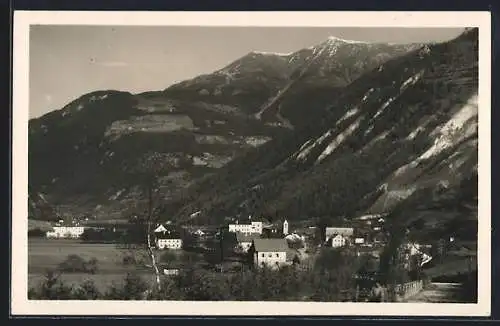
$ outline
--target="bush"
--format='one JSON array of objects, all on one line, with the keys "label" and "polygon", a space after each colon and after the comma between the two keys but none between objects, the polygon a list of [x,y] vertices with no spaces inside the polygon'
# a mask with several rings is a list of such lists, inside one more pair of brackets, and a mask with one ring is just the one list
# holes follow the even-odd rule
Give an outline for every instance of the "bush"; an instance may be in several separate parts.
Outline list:
[{"label": "bush", "polygon": [[123,286],[112,285],[105,295],[105,299],[114,300],[143,300],[148,289],[148,284],[138,275],[134,273],[127,273],[124,282]]},{"label": "bush", "polygon": [[160,258],[160,262],[165,263],[169,263],[176,260],[177,259],[177,255],[174,253],[168,250],[161,254]]},{"label": "bush", "polygon": [[60,274],[58,274],[54,271],[48,271],[46,275],[44,280],[37,289],[33,288],[29,289],[28,294],[28,299],[33,300],[66,300],[72,298],[72,288],[64,284],[59,278]]},{"label": "bush", "polygon": [[136,257],[132,254],[125,254],[122,259],[122,264],[125,265],[133,265],[137,264],[137,262]]},{"label": "bush", "polygon": [[65,261],[59,264],[58,270],[62,272],[75,273],[84,273],[95,274],[98,269],[98,261],[95,257],[87,261],[83,258],[78,255],[73,255],[68,256]]},{"label": "bush", "polygon": [[72,289],[72,299],[81,300],[95,300],[101,298],[101,294],[97,288],[92,280],[86,280],[81,285],[76,287]]}]

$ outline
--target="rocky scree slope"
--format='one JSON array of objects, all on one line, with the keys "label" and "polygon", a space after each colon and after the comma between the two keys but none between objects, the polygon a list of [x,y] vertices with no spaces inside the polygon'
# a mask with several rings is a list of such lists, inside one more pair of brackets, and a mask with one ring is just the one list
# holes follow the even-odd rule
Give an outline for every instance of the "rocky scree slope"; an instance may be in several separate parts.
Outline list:
[{"label": "rocky scree slope", "polygon": [[220,221],[225,215],[250,214],[295,220],[323,217],[334,219],[350,218],[369,213],[401,212],[399,217],[406,225],[418,227],[422,236],[438,233],[461,233],[465,237],[474,238],[477,230],[477,200],[478,48],[478,29],[473,29],[446,43],[427,45],[385,63],[382,68],[376,68],[349,84],[327,107],[328,114],[297,130],[293,134],[279,137],[242,157],[231,162],[215,175],[200,180],[164,207],[165,212],[176,212],[179,221],[188,221],[192,212],[200,211],[197,219],[206,223]]}]

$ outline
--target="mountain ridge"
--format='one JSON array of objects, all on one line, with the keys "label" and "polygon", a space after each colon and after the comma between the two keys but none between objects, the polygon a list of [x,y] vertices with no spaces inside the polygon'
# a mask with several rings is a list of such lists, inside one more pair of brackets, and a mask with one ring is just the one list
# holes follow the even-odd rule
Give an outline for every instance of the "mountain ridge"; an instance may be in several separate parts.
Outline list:
[{"label": "mountain ridge", "polygon": [[[144,197],[140,184],[141,173],[130,173],[145,156],[160,155],[170,167],[167,173],[159,176],[165,202],[180,195],[182,190],[198,180],[208,180],[236,157],[257,155],[253,152],[273,139],[278,143],[302,129],[303,122],[322,118],[329,103],[341,96],[343,87],[356,81],[364,72],[379,69],[390,58],[396,58],[411,50],[420,49],[420,44],[378,48],[364,43],[347,44],[344,53],[344,58],[355,52],[357,58],[345,63],[346,67],[353,67],[353,77],[345,78],[345,72],[332,62],[329,48],[324,49],[328,55],[315,67],[307,57],[318,49],[302,49],[287,57],[294,64],[293,69],[283,70],[287,60],[269,55],[251,53],[210,74],[204,75],[173,85],[164,91],[135,94],[111,90],[94,92],[84,95],[58,110],[30,121],[29,162],[30,193],[34,199],[40,194],[60,210],[73,214],[94,214],[101,218],[114,218],[126,215],[128,210]],[[230,89],[229,96],[214,94],[214,90],[227,86],[228,73],[236,77],[237,87]],[[275,105],[281,106],[278,113],[292,125],[293,129],[276,121]],[[267,115],[264,119],[256,119],[253,114],[264,107]],[[245,96],[232,95],[243,84]],[[207,94],[199,94],[207,84],[212,87]],[[289,90],[279,93],[291,80],[293,85]],[[297,76],[301,66],[306,72],[305,76]],[[384,54],[372,60],[374,53]],[[267,160],[259,158],[258,166]],[[262,58],[272,61],[263,64]],[[302,65],[310,63],[305,69]],[[281,67],[274,63],[281,62]]]}]

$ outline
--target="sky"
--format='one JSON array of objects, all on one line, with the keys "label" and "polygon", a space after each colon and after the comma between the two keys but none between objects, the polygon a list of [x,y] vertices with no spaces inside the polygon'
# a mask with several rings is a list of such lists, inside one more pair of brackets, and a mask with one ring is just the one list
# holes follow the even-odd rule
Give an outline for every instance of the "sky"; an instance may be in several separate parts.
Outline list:
[{"label": "sky", "polygon": [[252,51],[276,52],[287,53],[318,44],[330,36],[359,41],[401,43],[446,41],[459,35],[463,28],[403,28],[275,27],[211,27],[189,26],[95,26],[31,25],[30,30],[30,118],[38,117],[51,111],[60,109],[65,105],[84,94],[99,90],[119,90],[134,93],[164,89],[177,82],[215,71]]}]

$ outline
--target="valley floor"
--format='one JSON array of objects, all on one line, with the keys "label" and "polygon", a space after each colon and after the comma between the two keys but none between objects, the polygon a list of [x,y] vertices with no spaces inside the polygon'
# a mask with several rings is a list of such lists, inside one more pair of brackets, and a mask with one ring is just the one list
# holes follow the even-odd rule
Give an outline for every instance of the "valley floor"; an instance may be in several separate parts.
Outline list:
[{"label": "valley floor", "polygon": [[124,279],[128,272],[137,272],[144,275],[145,280],[151,279],[151,274],[148,269],[131,266],[123,266],[122,261],[123,256],[131,251],[119,249],[113,244],[94,244],[82,243],[77,240],[59,240],[39,239],[35,238],[28,241],[28,284],[30,288],[35,287],[45,280],[47,271],[57,269],[58,265],[62,262],[70,255],[77,255],[86,259],[97,258],[99,271],[95,274],[79,273],[63,273],[60,280],[72,284],[80,284],[86,280],[92,280],[100,290],[104,290],[113,284],[120,284]]}]

